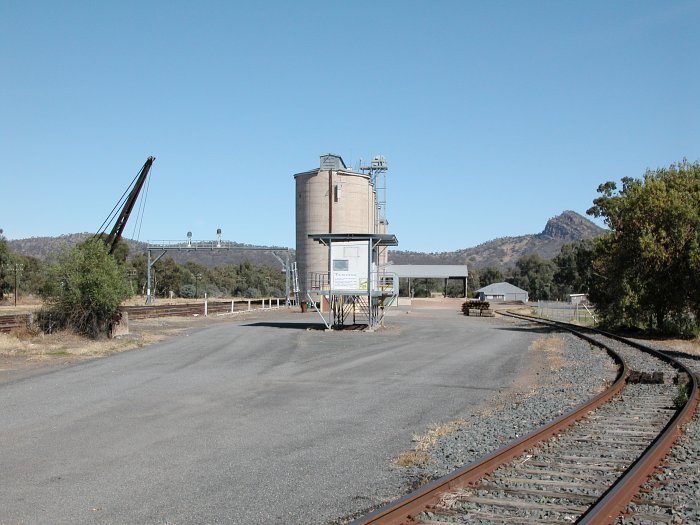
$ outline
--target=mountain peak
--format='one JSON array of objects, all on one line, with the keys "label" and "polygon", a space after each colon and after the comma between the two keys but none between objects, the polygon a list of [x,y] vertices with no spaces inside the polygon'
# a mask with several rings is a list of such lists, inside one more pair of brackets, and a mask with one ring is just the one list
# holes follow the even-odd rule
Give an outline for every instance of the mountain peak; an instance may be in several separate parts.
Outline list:
[{"label": "mountain peak", "polygon": [[604,230],[576,212],[567,210],[559,215],[548,220],[544,229],[538,236],[570,241],[574,241],[593,238],[602,234]]},{"label": "mountain peak", "polygon": [[569,243],[597,237],[605,233],[604,229],[599,227],[585,217],[573,211],[568,210],[548,220],[544,229],[541,233],[501,238],[483,243],[475,247],[435,254],[429,254],[414,252],[390,251],[389,259],[396,264],[466,264],[471,267],[480,268],[492,266],[504,270],[513,265],[521,256],[535,253],[546,259],[552,259],[559,254],[563,245]]}]

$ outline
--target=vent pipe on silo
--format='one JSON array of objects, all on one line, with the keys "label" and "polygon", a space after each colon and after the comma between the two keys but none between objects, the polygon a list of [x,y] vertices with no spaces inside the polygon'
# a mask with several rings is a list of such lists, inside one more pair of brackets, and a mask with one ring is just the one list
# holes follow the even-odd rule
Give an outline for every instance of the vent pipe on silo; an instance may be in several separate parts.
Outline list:
[{"label": "vent pipe on silo", "polygon": [[332,169],[329,169],[329,184],[328,188],[329,208],[329,223],[328,232],[329,234],[333,232],[332,228],[333,194],[333,173]]}]

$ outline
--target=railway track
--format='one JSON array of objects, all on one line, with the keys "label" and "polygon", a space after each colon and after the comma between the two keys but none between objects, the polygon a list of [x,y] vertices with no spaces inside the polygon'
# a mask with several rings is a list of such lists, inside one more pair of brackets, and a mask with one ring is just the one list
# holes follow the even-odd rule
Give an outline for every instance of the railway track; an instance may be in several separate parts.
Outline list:
[{"label": "railway track", "polygon": [[[625,511],[624,519],[620,520],[620,524],[669,523],[675,525],[681,524],[700,523],[700,411],[696,410],[693,420],[684,427],[685,431],[674,446],[670,454],[666,457],[652,477],[647,480],[640,490],[640,495],[634,498]],[[659,350],[675,358],[687,367],[696,377],[700,377],[700,356],[681,353],[670,349],[659,348]]]},{"label": "railway track", "polygon": [[[466,523],[490,524],[615,523],[622,512],[634,515],[632,523],[672,523],[669,513],[655,505],[649,489],[641,495],[639,490],[659,466],[679,435],[681,426],[692,419],[698,402],[697,380],[688,367],[669,356],[635,342],[593,330],[509,314],[520,319],[547,324],[570,331],[594,345],[604,348],[619,364],[618,377],[609,388],[591,400],[536,431],[355,521],[351,525],[378,525]],[[678,381],[688,381],[689,401],[680,409],[672,402],[678,393]]]},{"label": "railway track", "polygon": [[8,315],[0,315],[0,332],[8,332],[25,327],[29,325],[31,321],[31,314],[12,314]]}]

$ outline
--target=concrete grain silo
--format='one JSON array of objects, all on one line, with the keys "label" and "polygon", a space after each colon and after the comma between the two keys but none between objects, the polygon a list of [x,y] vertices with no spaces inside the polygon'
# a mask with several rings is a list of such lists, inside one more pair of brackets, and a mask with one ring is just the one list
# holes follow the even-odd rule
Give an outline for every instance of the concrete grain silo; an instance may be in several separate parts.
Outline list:
[{"label": "concrete grain silo", "polygon": [[371,174],[355,172],[348,168],[340,156],[331,154],[320,156],[320,164],[318,168],[294,175],[296,190],[296,256],[299,285],[302,292],[311,288],[310,281],[316,275],[329,274],[329,264],[328,248],[309,238],[309,234],[329,233],[360,234],[368,234],[386,231],[386,220],[379,217],[376,192]]}]

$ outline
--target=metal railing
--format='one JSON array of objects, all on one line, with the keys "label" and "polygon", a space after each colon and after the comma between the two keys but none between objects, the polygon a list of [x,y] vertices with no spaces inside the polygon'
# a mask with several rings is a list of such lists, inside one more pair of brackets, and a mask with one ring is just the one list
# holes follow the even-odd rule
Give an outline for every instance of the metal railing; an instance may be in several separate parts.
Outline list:
[{"label": "metal railing", "polygon": [[536,305],[536,316],[556,321],[574,323],[587,326],[592,326],[596,324],[596,319],[593,307],[582,303],[574,304],[565,302],[549,301],[540,301]]},{"label": "metal railing", "polygon": [[[389,295],[398,293],[398,286],[399,280],[397,274],[380,270],[372,273],[372,292],[380,292]],[[329,272],[308,272],[307,287],[309,292],[316,292],[331,291],[331,281]],[[355,294],[360,293],[367,294],[367,289],[366,285],[357,284],[359,288],[347,291]],[[343,293],[345,289],[332,289],[333,293]]]}]

